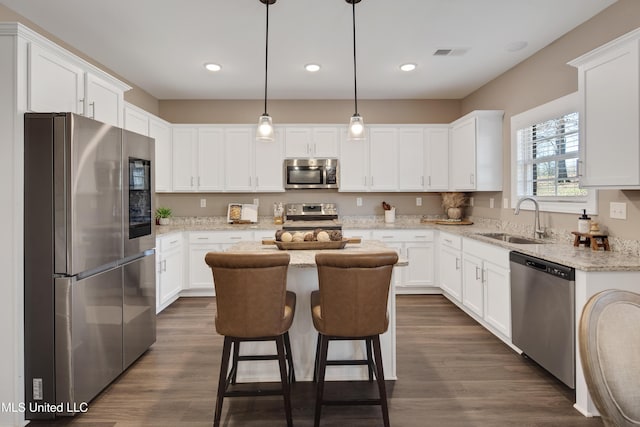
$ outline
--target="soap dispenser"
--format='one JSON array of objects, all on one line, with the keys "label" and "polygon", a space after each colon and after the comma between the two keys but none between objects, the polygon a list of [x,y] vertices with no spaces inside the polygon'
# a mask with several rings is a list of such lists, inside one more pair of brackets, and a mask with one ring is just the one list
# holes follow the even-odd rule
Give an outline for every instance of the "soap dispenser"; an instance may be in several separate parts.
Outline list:
[{"label": "soap dispenser", "polygon": [[587,216],[586,211],[586,209],[583,209],[583,214],[579,217],[578,222],[578,232],[581,233],[587,233],[591,230],[590,229],[591,218]]}]

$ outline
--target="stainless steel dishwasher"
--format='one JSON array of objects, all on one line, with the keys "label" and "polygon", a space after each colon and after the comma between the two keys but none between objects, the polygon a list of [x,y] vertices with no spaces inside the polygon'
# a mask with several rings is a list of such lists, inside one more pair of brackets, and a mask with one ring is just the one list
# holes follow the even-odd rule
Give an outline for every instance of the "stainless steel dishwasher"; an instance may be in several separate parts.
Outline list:
[{"label": "stainless steel dishwasher", "polygon": [[523,351],[523,354],[535,361],[569,387],[575,389],[575,272],[573,268],[551,262],[517,252],[510,252],[512,340],[513,344]]}]

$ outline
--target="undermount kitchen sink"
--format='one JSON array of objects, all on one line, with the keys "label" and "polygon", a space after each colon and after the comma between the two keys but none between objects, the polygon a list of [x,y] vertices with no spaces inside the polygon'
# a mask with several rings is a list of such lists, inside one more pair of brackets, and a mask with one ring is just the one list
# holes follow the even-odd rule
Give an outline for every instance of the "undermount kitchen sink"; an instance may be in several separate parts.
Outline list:
[{"label": "undermount kitchen sink", "polygon": [[520,244],[542,244],[546,242],[540,240],[513,235],[505,233],[479,233],[479,235],[501,241],[509,243]]}]

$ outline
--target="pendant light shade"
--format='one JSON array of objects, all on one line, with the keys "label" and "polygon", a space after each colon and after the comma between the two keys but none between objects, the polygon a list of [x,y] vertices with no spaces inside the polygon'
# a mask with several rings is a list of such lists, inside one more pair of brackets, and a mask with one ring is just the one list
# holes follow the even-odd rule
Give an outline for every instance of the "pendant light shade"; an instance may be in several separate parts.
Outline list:
[{"label": "pendant light shade", "polygon": [[262,141],[274,141],[274,132],[272,120],[267,111],[268,68],[268,44],[269,22],[269,5],[274,4],[277,0],[258,0],[262,3],[266,5],[266,15],[265,38],[265,72],[264,95],[264,113],[259,117],[256,135],[256,139]]},{"label": "pendant light shade", "polygon": [[364,128],[364,121],[358,112],[357,97],[357,71],[356,48],[356,34],[355,11],[355,4],[359,3],[362,0],[346,0],[346,2],[352,5],[353,38],[353,42],[354,84],[354,113],[350,120],[348,131],[348,140],[363,140],[365,135]]}]

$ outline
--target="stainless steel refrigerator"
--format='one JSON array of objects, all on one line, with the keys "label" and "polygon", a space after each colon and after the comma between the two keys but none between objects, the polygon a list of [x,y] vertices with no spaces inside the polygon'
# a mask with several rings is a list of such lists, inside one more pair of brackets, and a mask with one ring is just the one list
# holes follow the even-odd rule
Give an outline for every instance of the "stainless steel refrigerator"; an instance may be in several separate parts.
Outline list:
[{"label": "stainless steel refrigerator", "polygon": [[25,419],[47,419],[63,415],[73,415],[90,407],[89,402],[155,342],[155,225],[153,215],[154,140],[150,138],[71,113],[26,113],[25,118],[24,270],[25,384]]}]

